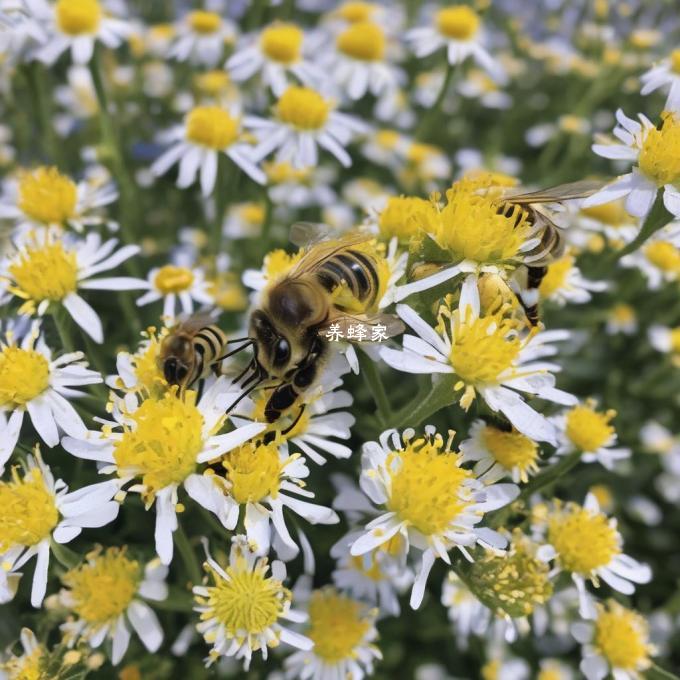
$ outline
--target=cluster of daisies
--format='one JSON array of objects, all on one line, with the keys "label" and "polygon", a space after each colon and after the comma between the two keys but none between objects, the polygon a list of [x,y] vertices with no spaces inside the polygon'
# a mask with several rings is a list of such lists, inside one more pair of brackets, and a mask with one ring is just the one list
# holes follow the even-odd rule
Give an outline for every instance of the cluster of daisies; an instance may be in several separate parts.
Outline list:
[{"label": "cluster of daisies", "polygon": [[[330,680],[382,677],[572,680],[671,678],[680,666],[674,544],[680,483],[677,383],[680,372],[680,53],[673,13],[662,0],[418,3],[306,0],[276,3],[180,2],[178,8],[111,0],[0,0],[0,631],[0,679],[242,677]],[[265,417],[274,382],[249,388],[253,356],[247,321],[315,243],[297,249],[288,241],[289,227],[301,220],[333,240],[351,232],[357,256],[372,265],[333,291],[332,301],[358,314],[358,283],[373,290],[371,314],[405,329],[391,338],[333,338],[311,386],[272,424]],[[168,337],[193,316],[221,328],[229,342],[206,374],[185,389],[169,384],[163,366]],[[512,199],[525,192],[593,177],[588,191],[563,188],[523,202]]]}]

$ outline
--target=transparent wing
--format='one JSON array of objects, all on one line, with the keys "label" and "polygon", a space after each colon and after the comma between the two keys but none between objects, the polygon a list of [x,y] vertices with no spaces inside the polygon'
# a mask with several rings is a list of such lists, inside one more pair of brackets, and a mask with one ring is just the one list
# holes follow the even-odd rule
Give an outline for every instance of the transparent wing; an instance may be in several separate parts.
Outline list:
[{"label": "transparent wing", "polygon": [[204,327],[215,323],[217,317],[216,313],[212,314],[208,311],[203,311],[192,315],[181,316],[178,323],[171,327],[171,330],[176,332],[180,331],[184,332],[193,333]]},{"label": "transparent wing", "polygon": [[370,240],[374,238],[371,234],[353,231],[342,235],[331,240],[322,240],[314,244],[310,245],[299,261],[289,273],[289,277],[296,278],[305,274],[316,270],[326,261],[338,253],[351,247]]},{"label": "transparent wing", "polygon": [[563,184],[533,192],[525,193],[507,197],[508,201],[518,204],[547,203],[586,198],[602,188],[605,184],[604,182],[595,180],[584,180],[571,183]]},{"label": "transparent wing", "polygon": [[339,237],[341,232],[326,224],[322,223],[306,222],[301,221],[293,224],[290,229],[289,236],[289,241],[299,248],[306,248],[317,243]]}]

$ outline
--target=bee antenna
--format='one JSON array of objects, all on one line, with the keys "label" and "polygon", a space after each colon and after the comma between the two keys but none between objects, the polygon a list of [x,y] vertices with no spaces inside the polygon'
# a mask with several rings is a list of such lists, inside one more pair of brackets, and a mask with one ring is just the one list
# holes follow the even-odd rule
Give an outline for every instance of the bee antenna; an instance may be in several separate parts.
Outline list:
[{"label": "bee antenna", "polygon": [[239,338],[235,338],[228,340],[227,340],[225,344],[230,344],[238,342],[247,341],[251,342],[250,343],[254,342],[254,338],[250,337],[251,336],[247,336],[245,337]]},{"label": "bee antenna", "polygon": [[252,340],[248,340],[247,342],[231,351],[219,357],[215,360],[216,362],[221,361],[227,358],[240,352],[247,347],[254,343]]}]

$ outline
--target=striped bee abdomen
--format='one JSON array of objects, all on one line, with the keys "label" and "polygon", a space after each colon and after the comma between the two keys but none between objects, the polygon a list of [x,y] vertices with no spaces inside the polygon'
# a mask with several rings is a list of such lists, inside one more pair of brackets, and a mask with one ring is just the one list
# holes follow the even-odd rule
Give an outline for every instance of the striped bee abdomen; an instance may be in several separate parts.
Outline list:
[{"label": "striped bee abdomen", "polygon": [[194,349],[196,353],[196,360],[194,370],[189,383],[190,384],[202,377],[207,369],[213,366],[222,354],[227,343],[227,338],[220,328],[215,325],[209,325],[203,327],[195,334],[193,339]]},{"label": "striped bee abdomen", "polygon": [[348,249],[334,255],[323,263],[316,272],[317,279],[325,289],[331,292],[344,283],[355,298],[369,307],[375,303],[379,288],[379,280],[375,261],[368,255],[360,251],[352,249]]}]

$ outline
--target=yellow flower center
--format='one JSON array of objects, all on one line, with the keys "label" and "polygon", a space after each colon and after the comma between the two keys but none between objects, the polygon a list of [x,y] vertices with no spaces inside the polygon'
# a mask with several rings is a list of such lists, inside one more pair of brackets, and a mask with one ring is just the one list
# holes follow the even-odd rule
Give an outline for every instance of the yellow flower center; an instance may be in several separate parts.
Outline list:
[{"label": "yellow flower center", "polygon": [[472,502],[461,499],[465,481],[473,476],[471,472],[460,467],[460,458],[459,454],[446,450],[440,436],[432,439],[419,439],[408,442],[404,451],[393,451],[388,455],[386,465],[390,475],[390,492],[387,504],[388,509],[396,513],[401,520],[409,523],[426,536],[440,534],[445,531],[451,523]]},{"label": "yellow flower center", "polygon": [[485,426],[483,433],[484,443],[498,463],[508,470],[518,468],[525,478],[521,481],[526,481],[527,472],[536,469],[539,456],[538,446],[534,441],[517,431],[506,432],[491,426]]},{"label": "yellow flower center", "polygon": [[483,179],[464,179],[455,183],[447,192],[447,204],[442,208],[438,218],[425,226],[425,230],[431,233],[437,244],[455,257],[485,264],[510,260],[516,257],[521,247],[529,236],[532,229],[528,213],[520,206],[507,204],[497,198],[495,188],[487,186],[489,193],[479,193],[479,189],[483,187]]},{"label": "yellow flower center", "polygon": [[566,435],[576,448],[584,452],[595,452],[610,441],[615,433],[615,428],[609,424],[616,414],[613,410],[602,413],[597,412],[590,406],[584,405],[575,407],[568,412],[566,420]]},{"label": "yellow flower center", "polygon": [[222,21],[220,15],[214,12],[199,10],[189,12],[187,19],[190,27],[194,32],[201,34],[209,34],[214,33],[220,28]]},{"label": "yellow flower center", "polygon": [[481,671],[482,680],[497,680],[500,678],[501,664],[499,660],[493,659],[482,666]]},{"label": "yellow flower center", "polygon": [[574,257],[570,255],[566,255],[548,265],[547,271],[539,287],[539,292],[542,298],[549,298],[557,292],[565,288],[567,283],[568,276],[574,265]]},{"label": "yellow flower center", "polygon": [[226,471],[226,478],[231,484],[230,495],[240,504],[260,501],[269,496],[276,498],[278,493],[282,470],[282,465],[279,459],[278,445],[273,442],[266,445],[253,442],[248,442],[226,454],[222,460],[222,465]]},{"label": "yellow flower center", "polygon": [[168,295],[172,293],[178,293],[190,289],[194,281],[194,275],[192,271],[185,267],[170,265],[164,265],[156,274],[154,280],[154,287],[163,295]]},{"label": "yellow flower center", "polygon": [[674,352],[680,352],[680,327],[677,327],[670,330],[670,336],[671,350]]},{"label": "yellow flower center", "polygon": [[195,80],[197,88],[208,95],[215,96],[217,95],[226,89],[230,83],[229,75],[226,71],[212,70],[205,73],[198,75]]},{"label": "yellow flower center", "polygon": [[239,213],[242,219],[249,224],[256,225],[261,225],[265,218],[265,208],[261,203],[249,202],[242,205],[239,210]]},{"label": "yellow flower center", "polygon": [[597,484],[590,487],[589,492],[594,495],[601,509],[611,508],[614,500],[609,487],[603,484]]},{"label": "yellow flower center", "polygon": [[546,665],[545,667],[541,669],[537,676],[537,680],[565,680],[562,673],[558,667],[555,667]]},{"label": "yellow flower center", "polygon": [[402,138],[398,131],[387,129],[382,129],[374,132],[373,138],[376,144],[386,149],[393,150],[398,146],[399,142]]},{"label": "yellow flower center", "polygon": [[586,216],[596,220],[606,225],[614,227],[619,227],[625,225],[630,224],[632,219],[630,215],[625,209],[623,201],[616,200],[612,202],[585,208],[581,208],[581,213]]},{"label": "yellow flower center", "polygon": [[614,320],[620,324],[629,324],[636,321],[636,317],[635,310],[630,305],[622,304],[618,304],[611,310],[611,315]]},{"label": "yellow flower center", "polygon": [[41,646],[37,646],[32,652],[21,657],[13,657],[4,663],[0,663],[0,670],[5,671],[9,680],[49,680],[52,676],[48,673],[45,652]]},{"label": "yellow flower center", "polygon": [[675,272],[680,272],[680,250],[673,243],[659,240],[644,246],[643,251],[645,256],[650,263],[662,271],[670,273]]},{"label": "yellow flower center", "polygon": [[608,565],[614,557],[620,553],[620,538],[616,529],[610,525],[606,516],[602,513],[589,511],[575,504],[570,504],[567,508],[556,511],[548,520],[548,540],[558,553],[561,564],[566,570],[584,575],[588,575],[598,568]]},{"label": "yellow flower center", "polygon": [[370,19],[375,10],[375,5],[371,3],[361,2],[345,2],[337,11],[337,13],[341,18],[350,23],[365,21]]},{"label": "yellow flower center", "polygon": [[159,365],[159,360],[161,344],[163,340],[168,334],[168,330],[163,328],[160,334],[156,335],[152,328],[148,332],[149,341],[145,348],[132,355],[131,360],[137,380],[137,391],[142,391],[151,396],[161,396],[168,384]]},{"label": "yellow flower center", "polygon": [[647,640],[647,624],[643,617],[636,612],[611,603],[608,610],[602,608],[595,623],[594,645],[611,666],[616,668],[633,671],[646,666],[649,660],[649,646]]},{"label": "yellow flower center", "polygon": [[77,200],[77,191],[76,184],[67,176],[62,174],[54,167],[39,167],[34,172],[22,174],[18,189],[18,208],[31,219],[44,224],[62,224],[68,219],[74,216]]},{"label": "yellow flower center", "polygon": [[139,563],[127,557],[125,548],[110,547],[104,552],[97,550],[89,555],[87,562],[68,571],[62,578],[64,585],[70,589],[69,594],[73,601],[72,609],[78,617],[90,624],[100,625],[114,621],[127,610],[137,591],[142,575]]},{"label": "yellow flower center", "polygon": [[306,634],[314,643],[314,654],[330,665],[344,660],[356,658],[357,649],[362,642],[371,625],[368,615],[368,608],[362,603],[340,594],[331,588],[313,592],[308,608],[309,618],[309,628]]},{"label": "yellow flower center", "polygon": [[270,183],[273,184],[279,184],[287,182],[301,183],[306,181],[310,175],[310,168],[295,169],[290,163],[284,161],[282,162],[267,162],[263,163],[263,167]]},{"label": "yellow flower center", "polygon": [[289,254],[281,248],[268,252],[264,259],[264,271],[268,280],[271,281],[286,274],[298,261],[302,255],[301,251],[293,254]]},{"label": "yellow flower center", "polygon": [[456,40],[464,41],[472,39],[477,33],[480,27],[480,19],[478,15],[474,10],[467,6],[460,5],[445,8],[438,11],[435,19],[437,28],[441,34],[448,38]]},{"label": "yellow flower center", "polygon": [[677,183],[680,179],[680,118],[675,114],[667,112],[662,115],[662,121],[659,128],[653,128],[648,131],[640,149],[639,160],[639,166],[642,172],[659,186]]},{"label": "yellow flower center", "polygon": [[251,571],[244,556],[239,554],[225,570],[229,578],[225,579],[208,568],[215,581],[215,585],[208,588],[209,593],[206,604],[211,610],[201,614],[201,619],[215,618],[224,626],[230,636],[240,636],[244,634],[257,635],[266,630],[276,622],[283,612],[285,607],[291,600],[291,593],[283,585],[281,581],[267,575],[267,560],[261,560]]},{"label": "yellow flower center", "polygon": [[262,51],[267,58],[285,65],[291,65],[297,62],[300,58],[302,44],[304,35],[301,29],[295,25],[290,23],[279,23],[267,27],[263,30],[260,39],[260,46]]},{"label": "yellow flower center", "polygon": [[359,572],[365,577],[376,582],[384,580],[384,576],[381,570],[380,565],[376,557],[378,550],[359,556],[351,556],[350,563],[353,569]]},{"label": "yellow flower center", "polygon": [[386,46],[386,40],[384,32],[377,24],[370,22],[358,22],[352,24],[339,35],[336,41],[338,50],[355,59],[363,61],[381,61],[384,57]]},{"label": "yellow flower center", "polygon": [[19,477],[18,470],[13,468],[11,481],[0,482],[0,555],[15,546],[32,546],[49,537],[59,520],[59,515],[55,502],[54,494],[48,489],[41,470],[35,467],[24,475],[23,479]]},{"label": "yellow flower center", "polygon": [[671,52],[670,59],[671,69],[675,74],[680,74],[680,49],[676,49]]},{"label": "yellow flower center", "polygon": [[65,34],[73,36],[96,33],[103,15],[101,7],[98,0],[58,0],[55,7],[56,19],[59,29]]},{"label": "yellow flower center", "polygon": [[[147,498],[152,501],[156,492],[170,485],[182,483],[196,469],[196,458],[203,448],[203,417],[195,404],[196,392],[186,391],[183,401],[173,393],[167,393],[163,397],[146,399],[129,417],[135,424],[131,427],[125,426],[122,438],[115,443],[114,456],[120,477],[130,474],[142,477],[142,482],[147,488]],[[222,426],[222,421],[215,426],[214,432]]]},{"label": "yellow flower center", "polygon": [[20,254],[18,259],[9,266],[9,271],[13,278],[16,285],[13,292],[22,298],[38,301],[46,300],[59,301],[76,290],[78,269],[75,252],[67,252],[60,241],[39,246],[29,246]]},{"label": "yellow flower center", "polygon": [[45,391],[49,387],[50,374],[49,361],[40,353],[31,349],[25,349],[15,346],[5,346],[0,353],[0,406],[11,410],[23,406]]},{"label": "yellow flower center", "polygon": [[299,130],[319,130],[323,128],[328,118],[330,111],[330,103],[317,92],[306,87],[291,86],[283,93],[276,106],[276,112],[281,121]]},{"label": "yellow flower center", "polygon": [[239,120],[233,117],[225,110],[216,106],[199,106],[190,111],[186,119],[186,138],[193,143],[212,149],[219,150],[232,145],[239,137]]},{"label": "yellow flower center", "polygon": [[386,205],[379,218],[378,224],[381,238],[388,240],[395,236],[402,242],[405,242],[418,233],[419,225],[426,223],[436,215],[435,208],[431,202],[417,197],[396,196],[389,198]]}]

